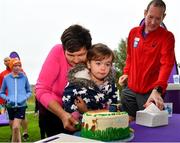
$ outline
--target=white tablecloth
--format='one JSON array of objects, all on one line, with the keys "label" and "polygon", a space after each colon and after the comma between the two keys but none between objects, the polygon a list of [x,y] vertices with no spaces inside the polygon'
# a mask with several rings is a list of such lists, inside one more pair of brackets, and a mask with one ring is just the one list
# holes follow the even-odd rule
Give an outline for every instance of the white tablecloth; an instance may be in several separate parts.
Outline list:
[{"label": "white tablecloth", "polygon": [[102,143],[103,142],[89,139],[76,136],[66,134],[62,133],[57,135],[41,140],[34,143],[46,143],[44,142],[50,143],[54,143],[69,142],[82,142],[80,143],[85,142],[91,143],[92,142],[98,143]]},{"label": "white tablecloth", "polygon": [[167,89],[165,90],[180,90],[180,84],[169,83]]}]

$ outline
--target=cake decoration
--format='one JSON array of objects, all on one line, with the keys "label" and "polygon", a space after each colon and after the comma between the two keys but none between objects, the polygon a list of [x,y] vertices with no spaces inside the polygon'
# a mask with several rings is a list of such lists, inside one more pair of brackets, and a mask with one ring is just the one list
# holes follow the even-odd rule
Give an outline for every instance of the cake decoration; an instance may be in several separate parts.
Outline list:
[{"label": "cake decoration", "polygon": [[[95,111],[90,111],[83,114],[81,130],[81,136],[84,137],[98,140],[105,141],[110,141],[124,139],[130,137],[129,118],[128,114],[125,112],[119,112],[121,111],[116,112],[110,112],[107,110],[93,110]],[[112,107],[113,111],[114,111],[115,107],[114,109],[115,106]]]}]

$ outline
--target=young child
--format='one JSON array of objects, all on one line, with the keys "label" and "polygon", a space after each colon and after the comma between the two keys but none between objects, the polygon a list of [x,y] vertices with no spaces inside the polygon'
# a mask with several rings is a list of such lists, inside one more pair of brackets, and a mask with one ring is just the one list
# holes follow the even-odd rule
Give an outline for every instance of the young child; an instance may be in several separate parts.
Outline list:
[{"label": "young child", "polygon": [[[21,68],[21,64],[20,60],[16,59],[14,59],[10,68],[12,69],[12,72],[6,76],[4,77],[0,93],[0,97],[4,99],[6,103],[6,107],[8,112],[10,123],[11,125],[12,123],[12,142],[21,142],[20,127],[22,119],[25,119],[26,102],[27,100],[31,95],[31,89],[28,80],[27,76],[23,73]],[[6,90],[8,90],[8,96],[6,96]]]},{"label": "young child", "polygon": [[[113,51],[109,49],[106,45],[100,43],[92,46],[92,49],[89,50],[87,54],[87,65],[80,64],[71,69],[68,76],[69,80],[69,82],[66,88],[65,87],[64,95],[62,99],[63,101],[63,106],[66,111],[70,113],[74,116],[77,116],[73,113],[79,113],[77,112],[83,113],[89,110],[104,109],[108,108],[109,105],[113,103],[117,103],[116,87],[115,84],[114,78],[111,71],[112,69],[112,64],[114,57]],[[78,117],[74,117],[77,119],[78,121]]]}]

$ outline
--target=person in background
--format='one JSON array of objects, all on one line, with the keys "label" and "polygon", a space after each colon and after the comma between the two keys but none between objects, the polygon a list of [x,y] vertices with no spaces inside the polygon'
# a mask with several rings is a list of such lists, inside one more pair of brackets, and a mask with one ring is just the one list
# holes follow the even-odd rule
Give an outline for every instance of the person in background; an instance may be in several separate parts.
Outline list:
[{"label": "person in background", "polygon": [[[4,70],[4,71],[0,73],[0,87],[1,87],[3,79],[4,79],[4,77],[10,73],[11,73],[12,69],[9,67],[12,67],[13,62],[15,59],[19,59],[20,61],[19,56],[16,58],[12,58],[8,57],[4,58],[4,65],[6,66],[6,70]],[[27,141],[28,137],[29,139],[28,130],[28,122],[26,118],[24,119],[23,119],[21,123],[23,130],[23,140],[26,141]],[[4,105],[4,100],[2,99],[0,97],[0,101],[1,103],[1,99],[3,102],[2,102]],[[8,91],[6,91],[6,96],[8,93]],[[21,70],[23,71],[22,68],[21,66]],[[10,122],[10,126],[12,126],[11,124]]]},{"label": "person in background", "polygon": [[124,73],[119,79],[119,83],[121,86],[128,85],[121,91],[121,100],[123,109],[128,112],[128,113],[133,121],[136,115],[136,111],[142,110],[153,102],[161,111],[164,107],[163,96],[167,86],[167,82],[174,63],[175,57],[174,49],[175,41],[174,36],[171,32],[159,26],[165,17],[166,5],[162,0],[152,0],[148,5],[146,10],[144,11],[145,23],[141,26],[133,28],[130,32],[128,37],[127,50],[127,55],[126,64],[124,68]]},{"label": "person in background", "polygon": [[[9,67],[10,58],[9,57],[5,57],[4,60],[4,64],[6,67],[6,69],[0,73],[0,87],[1,87],[4,76],[10,73],[11,71]],[[6,112],[5,106],[5,102],[1,97],[0,100],[0,114],[2,114],[6,113],[5,110]]]},{"label": "person in background", "polygon": [[[105,45],[101,43],[97,43],[99,44],[94,44],[87,54],[87,65],[83,64],[79,64],[74,67],[74,68],[70,70],[68,77],[69,77],[69,82],[66,88],[65,89],[63,99],[62,97],[64,110],[66,111],[73,114],[73,116],[78,114],[79,113],[81,114],[90,110],[103,109],[108,109],[111,103],[116,104],[117,102],[117,95],[116,93],[117,89],[115,85],[115,80],[111,72],[113,59],[114,59],[114,55],[111,49]],[[78,120],[76,117],[75,118]]]},{"label": "person in background", "polygon": [[76,130],[75,126],[77,122],[71,115],[71,114],[63,110],[62,105],[62,98],[65,86],[66,86],[68,81],[67,76],[69,70],[78,63],[82,63],[86,61],[86,56],[87,52],[91,47],[91,36],[89,30],[88,30],[80,25],[72,25],[66,29],[61,36],[61,40],[62,44],[58,44],[54,46],[48,55],[43,65],[40,73],[35,87],[36,93],[36,97],[39,103],[39,117],[42,118],[46,133],[48,137],[64,132],[65,133],[71,133]]},{"label": "person in background", "polygon": [[[0,87],[1,87],[4,77],[5,76],[11,72],[11,69],[9,67],[10,59],[11,58],[7,57],[5,58],[4,59],[4,64],[6,67],[6,69],[0,73]],[[3,107],[4,102],[5,103],[3,99],[1,97],[0,99],[0,103]]]},{"label": "person in background", "polygon": [[[20,60],[16,59],[14,59],[10,68],[12,69],[12,72],[6,76],[4,77],[3,82],[1,87],[0,96],[2,98],[5,100],[6,106],[8,113],[11,126],[12,125],[11,130],[12,128],[12,142],[21,142],[20,126],[23,119],[25,119],[25,113],[27,105],[26,104],[27,99],[31,96],[31,89],[27,76],[23,73],[21,68],[21,64]],[[6,91],[8,91],[8,95],[6,97]]]}]

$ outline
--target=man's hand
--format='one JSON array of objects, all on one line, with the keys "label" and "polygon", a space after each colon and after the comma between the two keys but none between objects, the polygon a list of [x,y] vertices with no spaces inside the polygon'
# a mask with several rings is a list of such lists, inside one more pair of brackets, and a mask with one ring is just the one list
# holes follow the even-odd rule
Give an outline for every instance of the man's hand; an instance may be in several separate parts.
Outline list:
[{"label": "man's hand", "polygon": [[88,111],[87,105],[86,104],[81,97],[77,97],[77,99],[75,101],[75,105],[77,106],[80,113],[83,113]]},{"label": "man's hand", "polygon": [[147,101],[144,105],[145,108],[151,104],[152,102],[155,103],[156,106],[161,110],[163,110],[164,106],[164,102],[162,98],[160,92],[159,94],[156,90],[152,90],[152,92]]},{"label": "man's hand", "polygon": [[119,79],[118,84],[119,82],[120,86],[123,86],[127,84],[128,75],[122,75]]}]

